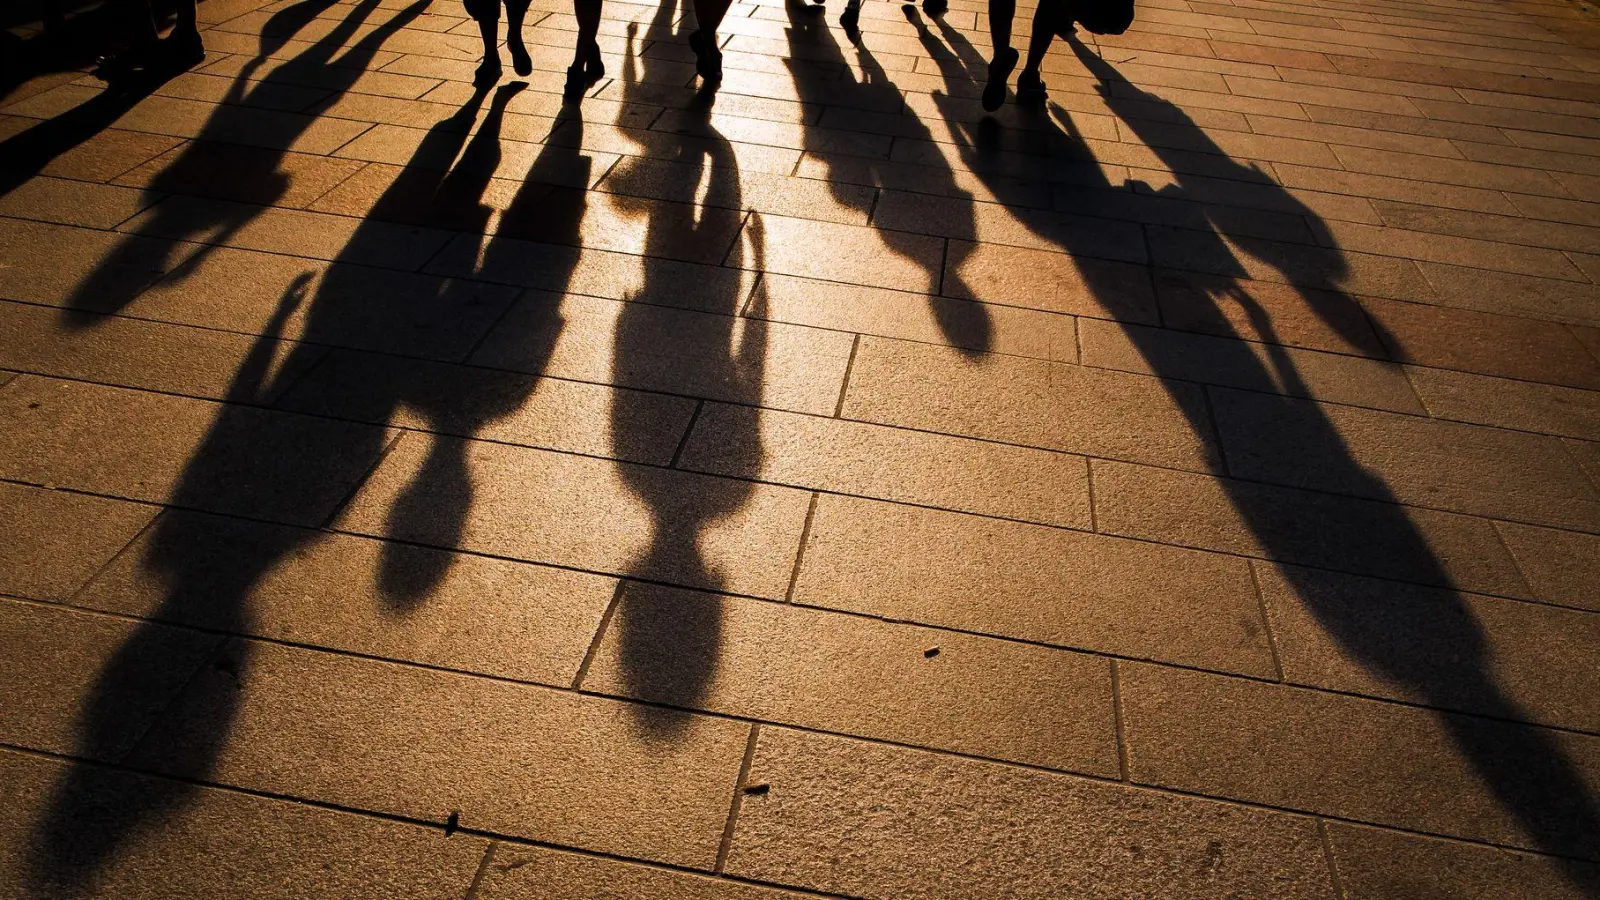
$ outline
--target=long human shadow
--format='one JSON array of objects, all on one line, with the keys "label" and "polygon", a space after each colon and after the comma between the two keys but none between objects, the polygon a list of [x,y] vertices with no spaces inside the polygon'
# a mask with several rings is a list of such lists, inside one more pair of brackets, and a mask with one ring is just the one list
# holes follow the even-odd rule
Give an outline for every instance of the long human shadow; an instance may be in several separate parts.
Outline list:
[{"label": "long human shadow", "polygon": [[0,143],[0,195],[8,194],[45,169],[51,162],[103,131],[177,74],[157,71],[139,74],[110,84],[99,94],[59,116],[42,121]]},{"label": "long human shadow", "polygon": [[[1205,333],[1234,339],[1214,342],[1206,363],[1237,374],[1236,384],[1257,392],[1250,403],[1225,402],[1241,393],[1191,390],[1195,359],[1171,341],[1172,331],[1123,322],[1123,331],[1182,411],[1230,502],[1299,600],[1348,656],[1406,695],[1435,710],[1459,751],[1536,847],[1556,856],[1570,882],[1589,895],[1600,895],[1600,868],[1573,858],[1596,856],[1600,807],[1574,763],[1545,729],[1513,723],[1535,721],[1494,679],[1483,629],[1458,591],[1448,570],[1383,479],[1363,466],[1320,404],[1294,398],[1311,396],[1303,378],[1275,334],[1269,312],[1252,297],[1247,270],[1228,245],[1274,272],[1320,320],[1361,350],[1375,347],[1355,299],[1342,287],[1349,265],[1337,249],[1289,245],[1236,228],[1209,206],[1195,205],[1204,211],[1206,229],[1187,237],[1210,247],[1199,258],[1212,260],[1210,290],[1195,295],[1187,314]],[[1111,65],[1074,40],[1072,48],[1101,83],[1107,106],[1171,168],[1175,183],[1161,193],[1178,201],[1196,194],[1188,169],[1195,151],[1215,157],[1206,178],[1230,177],[1257,198],[1270,194],[1273,208],[1298,212],[1317,233],[1327,234],[1318,216],[1257,168],[1232,161],[1180,107],[1134,87]],[[1370,501],[1351,512],[1287,509],[1281,495],[1230,475],[1226,460],[1283,458],[1291,452],[1302,467],[1314,467],[1318,481]],[[942,42],[922,27],[922,40],[950,82],[982,82],[984,73],[968,61],[978,56],[959,33],[944,26]],[[1095,266],[1081,269],[1089,294],[1112,310],[1122,286]],[[1429,592],[1365,581],[1364,588],[1314,565],[1436,586]],[[1224,305],[1239,303],[1266,360],[1253,351]],[[1066,139],[1075,138],[1069,116],[1055,108],[1053,118],[1039,124]],[[1050,233],[1068,254],[1094,255],[1075,245],[1074,230]],[[982,152],[982,130],[974,139],[974,153]],[[1114,188],[1102,175],[1098,188]]]},{"label": "long human shadow", "polygon": [[[917,169],[915,191],[928,195],[948,239],[946,259],[927,259],[925,237],[898,229],[878,227],[877,236],[895,253],[923,267],[931,310],[946,342],[975,359],[993,345],[993,324],[985,304],[947,299],[973,297],[972,291],[960,281],[960,267],[975,247],[976,227],[972,194],[959,186],[948,163],[942,155]],[[905,111],[898,121],[904,128],[896,137],[934,147],[934,137],[921,118],[904,109],[903,93],[862,41],[852,41],[856,64],[864,75],[858,78],[826,21],[825,7],[799,0],[786,0],[788,53],[786,59],[800,103],[811,106],[837,106],[878,111]],[[837,202],[871,216],[880,192],[904,186],[892,175],[895,163],[839,153],[839,148],[817,128],[806,128],[803,139],[804,149],[826,167],[824,175]],[[844,72],[842,79],[825,80],[806,70],[819,62]]]},{"label": "long human shadow", "polygon": [[[197,135],[144,188],[148,199],[197,193],[196,186],[225,182],[233,195],[243,193],[250,202],[201,205],[157,202],[132,231],[75,288],[62,313],[65,324],[76,327],[95,322],[94,313],[118,312],[144,285],[127,279],[127,272],[145,266],[178,278],[195,268],[214,247],[226,245],[231,237],[286,194],[291,178],[279,168],[290,147],[317,119],[312,115],[274,116],[268,148],[253,144],[248,151],[218,158],[219,147],[231,143],[234,129],[259,130],[259,108],[283,88],[315,83],[337,96],[355,83],[385,41],[424,11],[431,0],[417,0],[350,45],[351,38],[382,5],[382,0],[363,0],[322,38],[254,83],[254,75],[298,32],[338,0],[305,0],[275,13],[263,26],[257,55],[246,64]],[[145,83],[116,89],[101,105],[100,98],[87,102],[80,118],[76,109],[66,114],[67,123],[39,137],[32,159],[40,164],[107,126],[159,86]],[[179,245],[165,244],[155,253],[146,238],[200,242],[177,258]]]},{"label": "long human shadow", "polygon": [[[768,334],[764,318],[740,316],[745,280],[734,268],[706,274],[678,302],[697,312],[682,312],[653,305],[683,282],[683,264],[670,258],[696,246],[737,254],[744,217],[739,171],[732,148],[705,116],[714,98],[704,87],[690,106],[700,116],[691,139],[662,132],[640,132],[646,156],[669,162],[665,195],[693,200],[701,187],[700,203],[644,200],[631,192],[629,172],[613,175],[619,206],[646,219],[640,290],[620,308],[612,350],[612,383],[637,384],[640,370],[650,371],[649,381],[725,403],[759,407]],[[686,709],[701,707],[718,662],[722,638],[721,605],[629,584],[610,627],[617,630],[621,678],[628,695]],[[646,504],[650,519],[648,542],[628,563],[626,572],[637,578],[718,591],[728,586],[727,576],[707,558],[701,543],[710,527],[739,510],[755,491],[751,481],[717,478],[691,480],[659,469],[623,463],[618,472],[630,491]],[[619,456],[655,437],[654,399],[636,392],[619,392],[613,400],[610,431]],[[632,28],[623,70],[624,103],[673,76],[653,74],[654,67],[678,70],[672,62],[640,55]],[[763,455],[757,415],[730,417],[718,440],[740,448],[753,476]],[[651,711],[637,719],[645,732],[661,739],[674,739],[689,722],[684,715]],[[644,44],[682,39],[671,32],[676,0],[664,0],[644,33]],[[762,257],[759,221],[754,215],[742,233],[748,235],[754,260],[744,268],[760,270]]]},{"label": "long human shadow", "polygon": [[[235,372],[215,419],[190,458],[146,539],[137,565],[164,589],[159,604],[116,651],[91,687],[79,718],[76,758],[151,766],[202,782],[213,772],[237,713],[238,692],[214,695],[199,714],[163,713],[151,732],[179,736],[155,758],[143,759],[132,711],[169,707],[174,684],[161,659],[171,633],[162,623],[181,623],[231,635],[252,635],[250,595],[270,571],[313,544],[390,440],[382,425],[408,414],[413,432],[403,439],[431,441],[428,455],[392,505],[384,528],[389,535],[422,534],[438,547],[456,546],[473,498],[462,439],[520,407],[538,381],[530,376],[439,387],[428,359],[462,359],[480,337],[451,324],[475,301],[470,282],[427,278],[432,294],[391,303],[377,328],[399,336],[411,358],[346,350],[353,332],[370,336],[374,322],[366,281],[378,273],[357,263],[370,243],[393,233],[383,217],[470,229],[463,239],[480,242],[492,210],[478,202],[499,163],[499,122],[518,85],[502,88],[479,121],[487,91],[479,91],[453,116],[435,125],[318,282],[309,271],[292,284]],[[141,826],[179,811],[194,786],[176,781],[152,782],[134,793],[113,790],[99,767],[84,762],[71,768],[57,785],[31,846],[31,885],[38,897],[78,893],[91,885],[97,871]],[[404,614],[444,578],[452,557],[387,542],[374,579],[390,614]],[[249,642],[231,641],[213,664],[238,679],[248,678]],[[514,202],[502,218],[550,218],[547,210]],[[342,416],[356,422],[266,412],[266,404]],[[516,250],[492,237],[479,249],[485,258]],[[236,513],[257,521],[220,517],[197,510]],[[570,148],[548,147],[550,157],[568,156]],[[555,340],[552,331],[535,337],[548,348]],[[457,160],[455,168],[440,168],[438,159]]]}]

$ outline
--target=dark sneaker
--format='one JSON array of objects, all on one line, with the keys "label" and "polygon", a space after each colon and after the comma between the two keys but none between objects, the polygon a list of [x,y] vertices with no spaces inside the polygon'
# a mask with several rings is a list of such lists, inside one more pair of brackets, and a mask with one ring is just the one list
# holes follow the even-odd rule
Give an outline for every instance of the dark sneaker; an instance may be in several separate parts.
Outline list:
[{"label": "dark sneaker", "polygon": [[568,67],[562,93],[563,99],[570,102],[581,99],[592,82],[588,78],[584,66],[574,66]]},{"label": "dark sneaker", "polygon": [[1007,47],[997,52],[994,60],[989,63],[988,80],[982,95],[982,105],[985,110],[991,112],[998,110],[1004,102],[1008,79],[1019,58],[1017,49]]},{"label": "dark sneaker", "polygon": [[1019,105],[1035,107],[1042,106],[1047,98],[1047,86],[1041,79],[1038,73],[1025,70],[1019,75],[1016,92],[1016,100]]},{"label": "dark sneaker", "polygon": [[494,85],[500,78],[503,69],[497,58],[486,58],[475,71],[473,83],[477,87],[488,87]]},{"label": "dark sneaker", "polygon": [[922,9],[927,15],[934,16],[940,16],[947,12],[949,7],[948,0],[922,0]]}]

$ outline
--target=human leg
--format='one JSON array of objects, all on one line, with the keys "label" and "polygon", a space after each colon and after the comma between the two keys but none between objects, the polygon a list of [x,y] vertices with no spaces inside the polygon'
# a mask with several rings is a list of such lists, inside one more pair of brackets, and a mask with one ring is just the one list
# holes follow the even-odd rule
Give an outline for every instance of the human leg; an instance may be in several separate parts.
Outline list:
[{"label": "human leg", "polygon": [[1015,0],[989,0],[989,12],[991,39],[994,54],[989,64],[988,79],[982,95],[983,109],[993,112],[1003,104],[1009,75],[1017,63],[1019,53],[1009,45],[1016,5]]}]

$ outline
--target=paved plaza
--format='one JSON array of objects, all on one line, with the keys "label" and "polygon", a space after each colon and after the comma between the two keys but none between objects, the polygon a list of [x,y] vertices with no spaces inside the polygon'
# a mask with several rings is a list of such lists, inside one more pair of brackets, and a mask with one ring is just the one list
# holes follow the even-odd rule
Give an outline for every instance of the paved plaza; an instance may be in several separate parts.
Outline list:
[{"label": "paved plaza", "polygon": [[[12,79],[0,104],[0,897],[783,900],[810,897],[1378,900],[1600,898],[1600,12],[1576,0],[1143,0],[1127,34],[1057,40],[1043,66],[1049,102],[983,113],[990,17],[982,0],[954,0],[944,15],[868,0],[855,34],[838,25],[843,0],[738,0],[722,25],[723,83],[696,77],[688,9],[606,0],[599,40],[607,73],[578,104],[561,99],[578,23],[563,0],[536,0],[525,27],[535,73],[475,89],[479,32],[456,0],[209,0],[200,5],[206,60],[180,76],[107,84],[73,66]],[[1017,11],[1015,46],[1026,48],[1033,3]]]}]

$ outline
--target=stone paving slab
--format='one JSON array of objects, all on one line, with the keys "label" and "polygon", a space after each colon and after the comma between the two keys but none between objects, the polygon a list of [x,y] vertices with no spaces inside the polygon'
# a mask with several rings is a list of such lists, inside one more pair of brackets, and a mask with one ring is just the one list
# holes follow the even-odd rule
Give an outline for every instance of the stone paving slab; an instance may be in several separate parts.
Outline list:
[{"label": "stone paving slab", "polygon": [[[1523,847],[1558,848],[1565,855],[1593,858],[1595,850],[1585,837],[1584,797],[1600,779],[1600,743],[1594,736],[1544,731],[1522,725],[1470,719],[1332,694],[1130,663],[1120,669],[1130,776],[1134,781],[1420,831]],[[1546,768],[1533,777],[1518,759],[1539,758]],[[1226,716],[1230,727],[1217,728],[1218,716]]]},{"label": "stone paving slab", "polygon": [[[1438,896],[1487,899],[1518,894],[1564,900],[1589,896],[1582,888],[1575,887],[1562,870],[1564,865],[1543,857],[1424,837],[1406,835],[1342,823],[1328,823],[1328,836],[1343,892],[1347,898],[1420,898]],[[1595,877],[1587,864],[1575,864],[1585,870],[1584,881]]]},{"label": "stone paving slab", "polygon": [[[613,579],[548,568],[176,510],[166,514],[74,597],[76,605],[205,629],[231,630],[264,638],[513,679],[565,686],[573,682],[616,586]],[[259,573],[247,596],[240,596],[236,584],[239,572]]]},{"label": "stone paving slab", "polygon": [[[633,584],[625,589],[584,682],[584,689],[692,708],[1094,774],[1109,775],[1117,771],[1109,665],[1090,656],[774,604]],[[984,672],[1015,672],[1019,684],[990,694],[993,685]],[[973,710],[970,716],[948,721],[934,712],[951,706]],[[716,654],[715,672],[706,671],[713,650]]]},{"label": "stone paving slab", "polygon": [[0,394],[0,419],[6,439],[0,445],[0,474],[9,479],[151,502],[169,500],[177,505],[309,525],[319,524],[332,514],[391,438],[386,429],[125,389],[24,376]]},{"label": "stone paving slab", "polygon": [[824,495],[819,498],[792,596],[795,602],[1064,646],[1267,676],[1273,666],[1248,566],[1240,559],[1057,529]]},{"label": "stone paving slab", "polygon": [[[210,788],[200,788],[98,768],[79,772],[63,761],[0,749],[0,783],[7,814],[0,824],[0,896],[11,898],[72,895],[90,897],[163,898],[347,896],[374,891],[395,899],[457,896],[469,887],[486,849],[485,839],[461,835],[444,839],[438,830]],[[115,859],[99,859],[94,850],[116,832],[128,809],[162,807],[176,794],[186,796],[185,815],[158,819],[149,829],[117,842]],[[72,840],[41,846],[40,833]]]},{"label": "stone paving slab", "polygon": [[[120,92],[83,71],[43,72],[0,89],[0,624],[9,648],[0,662],[0,894],[22,896],[794,897],[1585,897],[1600,893],[1594,646],[1600,602],[1600,162],[1600,32],[1570,0],[1450,0],[1405,4],[1144,0],[1129,31],[1051,48],[1046,109],[980,110],[990,44],[986,3],[956,0],[942,16],[871,2],[853,35],[801,1],[738,0],[720,28],[726,75],[714,92],[695,77],[687,9],[608,2],[598,40],[609,75],[576,104],[559,92],[578,24],[562,0],[539,0],[524,26],[535,74],[476,91],[477,28],[459,4],[205,0],[207,60],[190,73]],[[1026,4],[1011,39],[1026,44],[1035,6]]]},{"label": "stone paving slab", "polygon": [[0,551],[0,593],[40,600],[66,600],[127,544],[159,513],[156,507],[0,482],[0,533],[7,535],[4,549]]},{"label": "stone paving slab", "polygon": [[[354,532],[502,556],[675,582],[695,587],[768,597],[783,596],[806,517],[809,494],[795,489],[496,444],[414,434],[403,437],[372,474],[341,516],[339,526]],[[482,487],[418,479],[418,472],[439,454],[462,454]]]},{"label": "stone paving slab", "polygon": [[[218,637],[157,625],[140,623],[0,597],[0,643],[5,649],[0,681],[8,697],[1,741],[11,746],[114,762],[122,759],[201,665],[212,657],[220,645]],[[40,658],[52,661],[49,667],[29,665]]]},{"label": "stone paving slab", "polygon": [[728,856],[728,872],[789,884],[853,894],[960,897],[1002,892],[1015,896],[1122,896],[1155,890],[1172,897],[1215,896],[1218,890],[1286,897],[1332,897],[1317,829],[1310,819],[1088,781],[770,727],[762,728],[747,781],[769,784],[771,789],[740,804],[741,829]]},{"label": "stone paving slab", "polygon": [[[749,728],[731,721],[680,715],[557,691],[270,645],[235,643],[229,651],[233,666],[208,668],[187,689],[138,753],[138,763],[158,771],[192,777],[203,775],[224,784],[441,823],[454,811],[467,826],[683,865],[710,866],[716,854]],[[636,739],[640,731],[669,733],[670,746]]]}]

